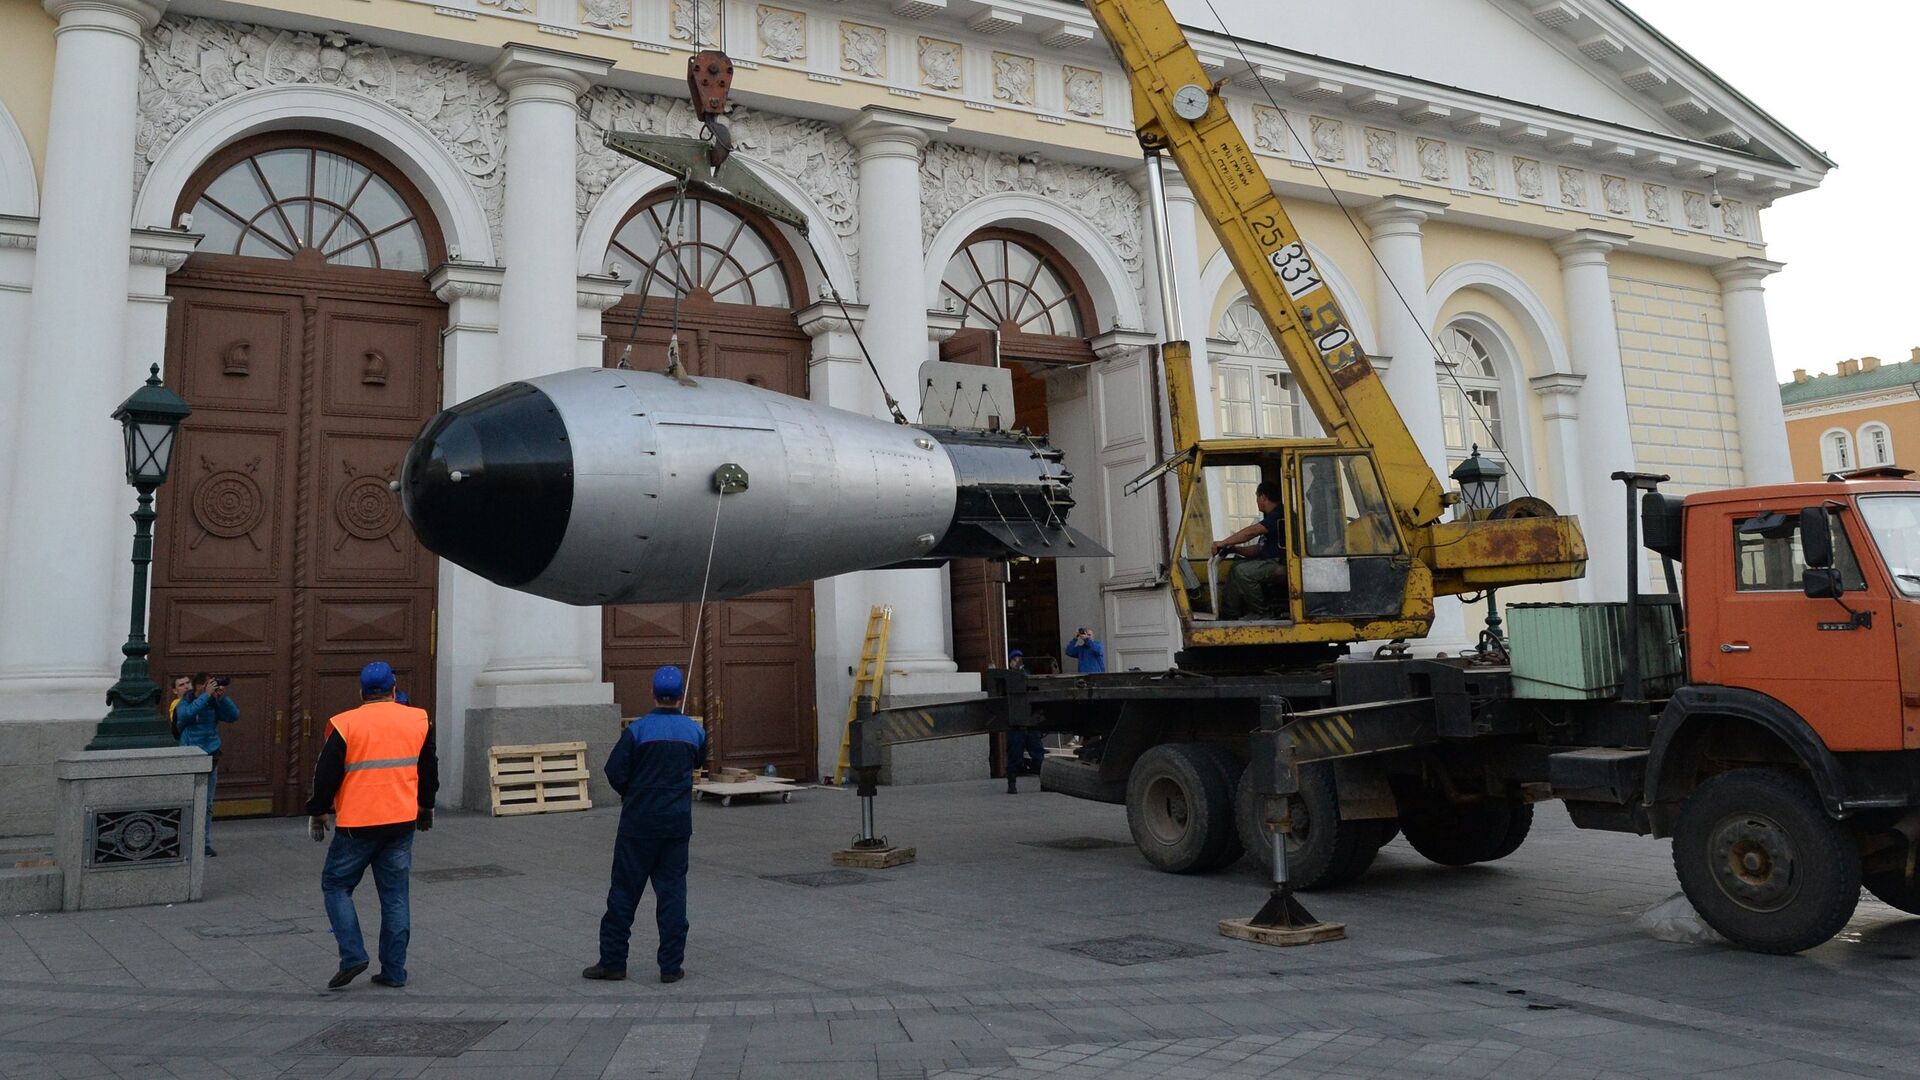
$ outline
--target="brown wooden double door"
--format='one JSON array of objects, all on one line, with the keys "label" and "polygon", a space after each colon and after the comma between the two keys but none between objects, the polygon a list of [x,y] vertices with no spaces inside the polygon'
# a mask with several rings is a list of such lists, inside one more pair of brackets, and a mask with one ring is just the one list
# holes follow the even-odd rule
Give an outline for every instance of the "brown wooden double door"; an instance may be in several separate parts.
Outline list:
[{"label": "brown wooden double door", "polygon": [[329,716],[358,704],[358,670],[372,659],[388,660],[414,704],[434,710],[435,559],[415,541],[390,487],[409,444],[439,404],[438,343],[446,312],[417,276],[248,260],[197,257],[171,281],[166,380],[195,410],[180,434],[169,481],[160,491],[151,625],[154,670],[161,679],[199,670],[228,675],[242,721],[224,729],[218,796],[223,813],[299,814],[308,792],[313,760]]},{"label": "brown wooden double door", "polygon": [[[712,737],[712,763],[759,770],[772,763],[783,776],[806,778],[816,772],[817,723],[814,694],[813,587],[808,584],[710,604],[702,620],[696,603],[610,606],[604,611],[603,666],[624,715],[636,715],[651,708],[651,677],[665,663],[687,668],[698,628],[698,657],[688,675],[687,712],[705,717]],[[690,302],[682,307],[679,330],[683,365],[695,376],[733,379],[794,396],[805,396],[810,343],[785,310]],[[606,314],[607,364],[616,364],[631,340],[630,366],[644,370],[665,370],[670,317],[666,301],[651,300],[636,332],[632,299]]]}]

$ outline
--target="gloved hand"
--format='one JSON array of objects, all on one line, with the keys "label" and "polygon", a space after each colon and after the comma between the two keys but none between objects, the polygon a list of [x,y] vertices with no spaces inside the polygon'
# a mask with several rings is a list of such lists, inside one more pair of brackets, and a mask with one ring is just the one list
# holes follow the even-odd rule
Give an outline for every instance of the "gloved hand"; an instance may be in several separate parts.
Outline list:
[{"label": "gloved hand", "polygon": [[434,808],[428,807],[419,810],[416,822],[416,829],[420,832],[430,831],[434,823]]},{"label": "gloved hand", "polygon": [[324,815],[309,815],[308,820],[308,830],[310,838],[315,842],[323,842],[326,837],[328,826]]}]

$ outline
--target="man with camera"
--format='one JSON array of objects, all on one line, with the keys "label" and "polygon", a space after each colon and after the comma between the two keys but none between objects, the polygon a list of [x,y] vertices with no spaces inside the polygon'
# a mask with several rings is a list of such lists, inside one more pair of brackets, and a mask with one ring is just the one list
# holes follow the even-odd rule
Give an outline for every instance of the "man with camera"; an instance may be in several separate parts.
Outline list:
[{"label": "man with camera", "polygon": [[230,676],[215,677],[201,671],[192,676],[191,686],[172,708],[172,719],[180,745],[197,747],[210,755],[212,762],[207,784],[207,813],[203,834],[204,851],[209,858],[218,855],[211,844],[211,827],[218,769],[221,753],[220,724],[237,722],[241,717],[237,705],[228,695]]},{"label": "man with camera", "polygon": [[1081,626],[1064,650],[1067,656],[1076,659],[1078,673],[1105,673],[1104,644],[1092,635],[1088,628]]}]

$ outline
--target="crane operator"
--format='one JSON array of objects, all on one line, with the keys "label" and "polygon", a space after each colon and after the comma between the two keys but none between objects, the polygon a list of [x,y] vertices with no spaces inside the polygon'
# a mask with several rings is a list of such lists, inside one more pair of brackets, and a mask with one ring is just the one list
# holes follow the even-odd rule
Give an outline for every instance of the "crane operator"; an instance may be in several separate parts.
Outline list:
[{"label": "crane operator", "polygon": [[1286,617],[1286,572],[1281,548],[1284,529],[1280,500],[1283,490],[1277,481],[1264,481],[1257,486],[1255,500],[1261,515],[1258,521],[1212,544],[1214,554],[1228,553],[1239,556],[1231,565],[1217,615],[1221,620],[1281,619]]}]

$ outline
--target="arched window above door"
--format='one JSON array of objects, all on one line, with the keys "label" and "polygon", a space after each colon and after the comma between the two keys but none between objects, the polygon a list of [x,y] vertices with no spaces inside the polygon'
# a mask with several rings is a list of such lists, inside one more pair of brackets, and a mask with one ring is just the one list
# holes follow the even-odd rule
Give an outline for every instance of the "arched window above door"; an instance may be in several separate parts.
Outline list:
[{"label": "arched window above door", "polygon": [[1507,469],[1507,476],[1501,480],[1498,498],[1503,501],[1509,497],[1516,465],[1511,459],[1503,412],[1504,404],[1500,368],[1488,339],[1472,324],[1455,321],[1440,332],[1439,378],[1443,432],[1449,471],[1463,462],[1477,448],[1482,457],[1497,460]]},{"label": "arched window above door", "polygon": [[951,311],[963,316],[965,327],[1040,336],[1084,338],[1090,321],[1083,289],[1071,267],[1056,253],[1033,238],[1005,230],[992,229],[975,234],[952,256],[942,275],[941,297]]},{"label": "arched window above door", "polygon": [[198,191],[191,206],[193,228],[204,236],[199,253],[288,261],[317,258],[326,265],[423,273],[438,256],[438,239],[415,201],[397,187],[385,165],[363,160],[316,138],[313,145],[301,145],[306,140],[281,138],[258,148],[245,147]]},{"label": "arched window above door", "polygon": [[763,307],[792,308],[799,288],[790,267],[792,260],[785,244],[766,223],[726,202],[697,193],[689,193],[677,204],[671,192],[661,192],[639,205],[616,232],[607,252],[607,269],[629,282],[628,289],[652,297]]}]

